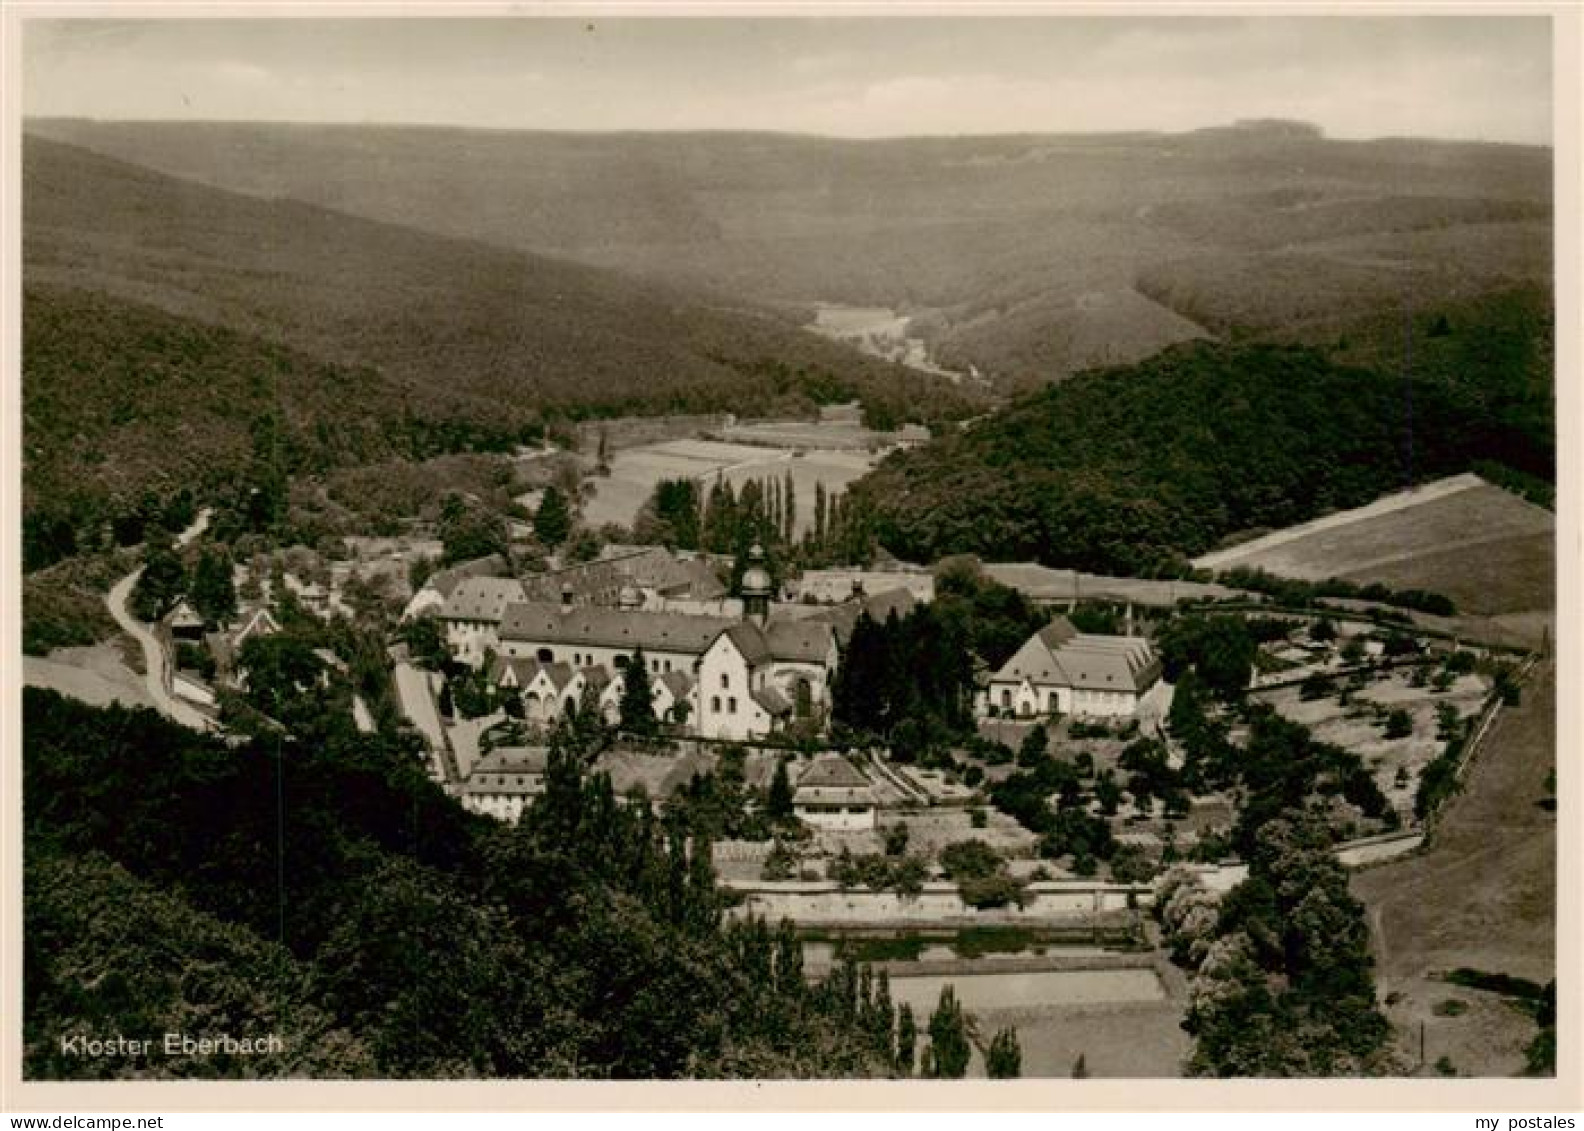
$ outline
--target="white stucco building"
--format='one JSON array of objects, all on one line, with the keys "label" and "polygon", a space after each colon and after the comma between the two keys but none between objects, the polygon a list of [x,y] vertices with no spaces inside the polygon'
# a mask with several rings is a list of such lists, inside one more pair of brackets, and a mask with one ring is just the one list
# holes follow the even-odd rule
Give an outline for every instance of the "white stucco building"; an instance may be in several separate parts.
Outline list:
[{"label": "white stucco building", "polygon": [[793,796],[794,812],[798,819],[817,829],[835,832],[860,832],[874,829],[876,822],[876,795],[868,778],[846,758],[837,754],[825,754],[816,759],[798,779]]},{"label": "white stucco building", "polygon": [[463,808],[514,824],[534,798],[543,793],[549,751],[536,747],[499,747],[485,754],[476,761],[457,792]]},{"label": "white stucco building", "polygon": [[1146,639],[1134,636],[1111,636],[1079,633],[1065,617],[1058,617],[1034,635],[989,679],[976,704],[981,715],[1028,717],[1068,714],[1083,717],[1123,717],[1133,715],[1144,697],[1161,677],[1160,663]]},{"label": "white stucco building", "polygon": [[445,641],[455,658],[476,667],[484,661],[486,653],[500,649],[499,635],[502,619],[508,606],[525,599],[522,584],[513,578],[469,577],[457,582],[438,614],[445,631]]}]

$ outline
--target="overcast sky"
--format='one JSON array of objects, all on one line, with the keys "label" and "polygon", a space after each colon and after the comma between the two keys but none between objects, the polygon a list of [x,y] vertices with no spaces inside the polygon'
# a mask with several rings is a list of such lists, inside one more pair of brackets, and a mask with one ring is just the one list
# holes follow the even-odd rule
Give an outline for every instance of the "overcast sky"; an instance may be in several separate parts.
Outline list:
[{"label": "overcast sky", "polygon": [[763,129],[847,136],[1196,128],[1251,117],[1289,117],[1315,122],[1336,138],[1406,135],[1546,143],[1551,139],[1551,26],[1545,18],[1396,17],[1044,18],[586,19],[28,21],[24,31],[24,112],[31,116],[424,123],[567,130]]}]

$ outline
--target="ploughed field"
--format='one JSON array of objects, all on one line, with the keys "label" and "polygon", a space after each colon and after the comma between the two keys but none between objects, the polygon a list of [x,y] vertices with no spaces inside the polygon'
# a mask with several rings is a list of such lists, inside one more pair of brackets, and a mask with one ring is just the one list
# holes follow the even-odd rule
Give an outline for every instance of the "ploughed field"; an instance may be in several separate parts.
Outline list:
[{"label": "ploughed field", "polygon": [[1451,597],[1462,613],[1491,615],[1554,609],[1555,515],[1468,473],[1377,500],[1365,507],[1339,513],[1196,559],[1195,566],[1217,570],[1246,567],[1304,580],[1340,578],[1361,583],[1379,582],[1395,589],[1426,589]]},{"label": "ploughed field", "polygon": [[[810,446],[773,446],[770,437],[765,444],[739,444],[700,439],[672,440],[619,451],[611,459],[611,475],[593,480],[595,491],[584,507],[584,520],[593,526],[609,523],[630,526],[660,480],[688,478],[696,480],[705,496],[717,475],[737,488],[754,479],[782,481],[791,472],[797,508],[796,534],[800,535],[812,526],[816,483],[823,483],[827,493],[839,494],[874,465],[875,455],[861,448],[842,450],[816,447],[821,425],[799,425],[798,438]],[[851,429],[835,426],[844,438]]]}]

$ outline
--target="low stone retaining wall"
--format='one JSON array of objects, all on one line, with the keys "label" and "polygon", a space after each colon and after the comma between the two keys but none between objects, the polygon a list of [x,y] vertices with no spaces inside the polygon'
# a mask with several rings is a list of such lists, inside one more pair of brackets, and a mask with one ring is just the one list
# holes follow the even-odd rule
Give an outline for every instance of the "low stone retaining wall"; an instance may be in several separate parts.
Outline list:
[{"label": "low stone retaining wall", "polygon": [[1027,885],[1025,905],[979,909],[963,903],[955,883],[930,881],[917,896],[860,888],[843,889],[832,881],[788,881],[733,885],[731,889],[741,897],[738,914],[760,916],[774,922],[784,918],[800,925],[938,925],[1074,923],[1086,921],[1096,915],[1128,909],[1130,895],[1138,907],[1150,906],[1154,892],[1149,885],[1126,885],[1081,881],[1045,881]]}]

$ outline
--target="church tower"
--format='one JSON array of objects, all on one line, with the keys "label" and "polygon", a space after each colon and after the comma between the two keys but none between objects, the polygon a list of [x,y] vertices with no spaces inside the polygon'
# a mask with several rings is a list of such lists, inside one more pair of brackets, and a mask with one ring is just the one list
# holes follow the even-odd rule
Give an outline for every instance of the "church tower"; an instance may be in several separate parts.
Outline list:
[{"label": "church tower", "polygon": [[749,564],[743,575],[740,590],[744,608],[744,617],[763,628],[767,621],[773,581],[764,566],[765,555],[762,546],[755,542],[749,553]]}]

